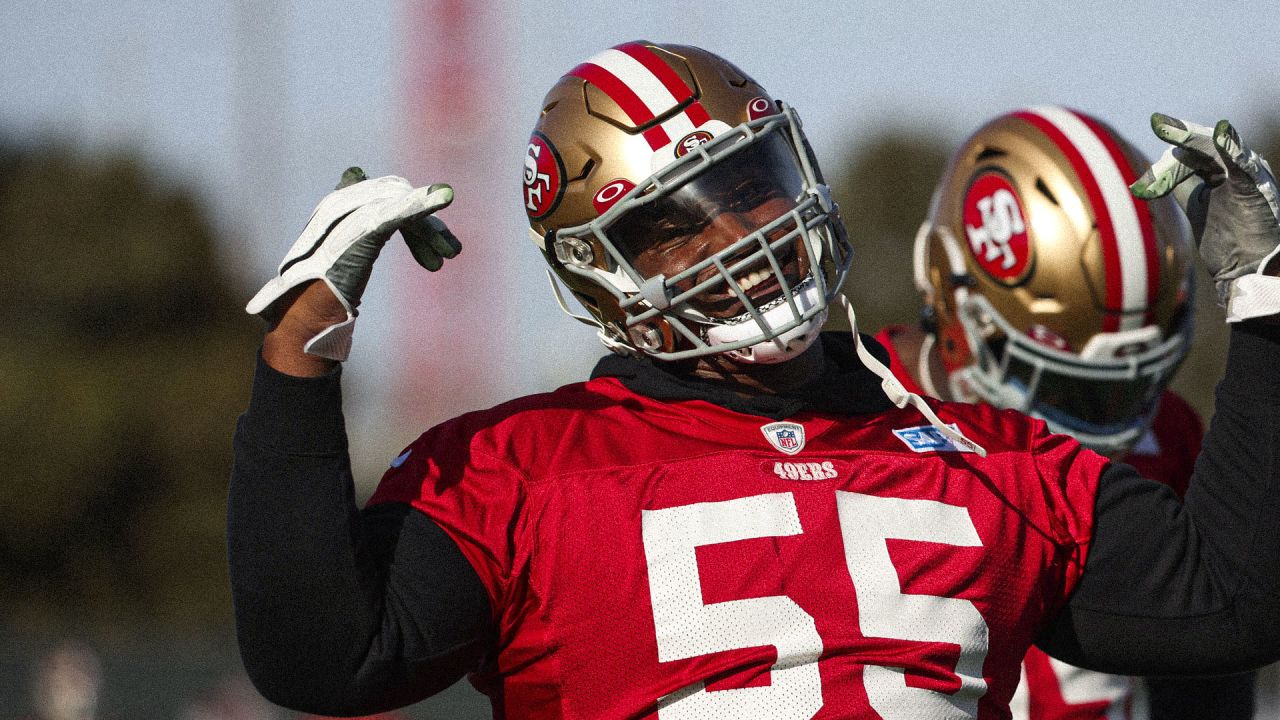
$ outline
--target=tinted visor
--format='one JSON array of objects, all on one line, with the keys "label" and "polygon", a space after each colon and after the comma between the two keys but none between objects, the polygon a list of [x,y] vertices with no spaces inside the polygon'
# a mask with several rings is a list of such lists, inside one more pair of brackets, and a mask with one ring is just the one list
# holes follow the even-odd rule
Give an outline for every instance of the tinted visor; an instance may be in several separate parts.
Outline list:
[{"label": "tinted visor", "polygon": [[611,224],[609,234],[619,251],[631,259],[644,252],[678,246],[702,233],[713,220],[725,212],[735,213],[743,223],[741,236],[746,236],[795,208],[804,196],[804,184],[795,156],[785,138],[777,133],[770,133],[759,140],[717,160],[704,171],[681,185],[630,210]]},{"label": "tinted visor", "polygon": [[1163,384],[1153,375],[1140,375],[1132,379],[1110,380],[1076,377],[1045,370],[1041,372],[1037,381],[1035,366],[1015,357],[1008,357],[1006,380],[1028,392],[1030,400],[1029,411],[1070,429],[1099,434],[1123,430],[1146,418],[1163,388]]}]

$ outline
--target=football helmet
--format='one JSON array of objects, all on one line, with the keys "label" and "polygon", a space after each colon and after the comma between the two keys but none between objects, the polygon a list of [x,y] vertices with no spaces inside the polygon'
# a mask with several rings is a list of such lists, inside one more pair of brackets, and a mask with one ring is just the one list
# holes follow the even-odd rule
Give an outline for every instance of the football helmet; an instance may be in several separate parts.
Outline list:
[{"label": "football helmet", "polygon": [[[723,353],[742,363],[771,363],[794,357],[816,339],[853,254],[836,209],[793,109],[771,98],[755,81],[724,59],[696,47],[629,42],[599,53],[563,76],[547,94],[528,145],[524,168],[523,199],[532,238],[554,273],[551,286],[562,306],[569,313],[555,278],[565,285],[590,314],[576,318],[597,327],[602,342],[611,349],[673,360]],[[693,261],[677,263],[663,261],[678,252],[693,253]],[[710,227],[717,227],[718,243],[701,242]]]},{"label": "football helmet", "polygon": [[[1186,354],[1192,334],[1193,247],[1184,217],[1170,197],[1148,202],[1132,198],[1127,187],[1149,163],[1126,140],[1094,117],[1065,108],[1046,105],[1010,113],[992,120],[971,136],[950,159],[915,242],[914,277],[923,298],[922,322],[937,345],[952,395],[958,399],[1018,409],[1044,419],[1053,431],[1071,434],[1088,446],[1111,456],[1125,451],[1141,438],[1156,410],[1161,393]],[[930,376],[922,371],[926,391],[936,395]]]}]

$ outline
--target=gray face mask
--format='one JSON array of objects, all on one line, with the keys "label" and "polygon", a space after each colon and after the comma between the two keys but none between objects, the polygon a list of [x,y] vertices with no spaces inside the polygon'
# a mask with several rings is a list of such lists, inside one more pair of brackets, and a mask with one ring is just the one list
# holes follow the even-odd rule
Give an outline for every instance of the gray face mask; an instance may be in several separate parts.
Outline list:
[{"label": "gray face mask", "polygon": [[[829,304],[846,273],[852,253],[826,188],[818,180],[805,147],[796,116],[785,106],[783,112],[734,127],[700,145],[633,189],[608,210],[587,225],[559,230],[554,240],[557,256],[567,271],[609,290],[625,315],[622,337],[602,325],[602,335],[618,346],[668,361],[721,353],[741,362],[777,362],[799,354],[817,337]],[[663,272],[638,261],[695,238],[730,217],[737,229],[694,262]],[[589,248],[604,247],[613,272],[602,273]]]}]

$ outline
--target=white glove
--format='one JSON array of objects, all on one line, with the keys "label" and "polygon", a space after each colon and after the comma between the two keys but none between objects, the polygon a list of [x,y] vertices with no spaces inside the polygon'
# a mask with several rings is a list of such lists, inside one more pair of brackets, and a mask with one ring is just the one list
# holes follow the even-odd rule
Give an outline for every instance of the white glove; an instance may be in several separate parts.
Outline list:
[{"label": "white glove", "polygon": [[265,284],[246,306],[246,311],[271,321],[279,310],[273,304],[292,289],[313,280],[323,280],[348,312],[346,320],[326,328],[306,343],[304,352],[343,362],[349,355],[357,309],[379,252],[393,233],[399,229],[416,261],[431,272],[440,268],[444,259],[456,256],[462,247],[443,222],[431,214],[453,202],[453,188],[442,183],[415,189],[405,179],[391,175],[367,180],[362,170],[352,167],[345,172],[337,190],[326,196],[317,206],[304,230],[279,265],[279,275]]},{"label": "white glove", "polygon": [[1151,118],[1151,126],[1159,138],[1175,146],[1167,150],[1130,188],[1137,198],[1154,199],[1172,191],[1190,221],[1201,255],[1214,279],[1220,304],[1227,309],[1227,322],[1280,313],[1280,279],[1265,274],[1280,251],[1280,206],[1275,179],[1266,160],[1243,144],[1231,123],[1222,119],[1213,129],[1156,113]]}]

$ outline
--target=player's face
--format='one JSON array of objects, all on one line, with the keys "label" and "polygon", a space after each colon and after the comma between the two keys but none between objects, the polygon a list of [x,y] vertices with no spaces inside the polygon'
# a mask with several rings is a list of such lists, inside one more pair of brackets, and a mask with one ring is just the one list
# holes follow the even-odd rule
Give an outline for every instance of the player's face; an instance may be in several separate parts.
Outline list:
[{"label": "player's face", "polygon": [[[672,276],[725,249],[756,231],[765,223],[790,210],[795,204],[784,198],[769,198],[757,205],[737,211],[722,211],[709,218],[683,224],[678,220],[662,225],[663,231],[655,237],[633,258],[633,265],[643,276],[662,275]],[[759,307],[781,294],[782,289],[767,259],[762,257],[737,274],[736,285]],[[698,309],[712,317],[727,318],[742,314],[745,309],[736,294],[729,288],[722,285],[700,294],[694,302]],[[808,273],[808,259],[802,248],[802,241],[798,239],[783,247],[777,256],[788,282],[793,286]],[[718,271],[712,266],[679,284],[677,290],[682,292],[715,276]],[[737,260],[736,256],[731,256],[724,264],[731,265]],[[753,247],[740,252],[743,257],[753,251]],[[777,236],[766,235],[770,240]]]},{"label": "player's face", "polygon": [[[747,242],[721,258],[721,264],[729,268],[761,249],[761,243],[775,243],[796,225],[786,218],[796,208],[802,186],[790,163],[784,164],[778,154],[788,151],[782,138],[771,138],[771,142],[733,157],[659,201],[639,209],[616,227],[636,271],[646,278],[661,275],[671,278],[757,233],[758,241]],[[761,253],[747,265],[733,272],[735,285],[757,308],[782,295],[782,288],[770,259]],[[732,318],[746,311],[734,289],[722,282],[696,296],[692,305],[712,318]],[[772,254],[791,288],[808,275],[810,264],[803,240],[798,238],[773,249]],[[684,292],[719,275],[718,269],[712,264],[677,284],[676,292]]]}]

